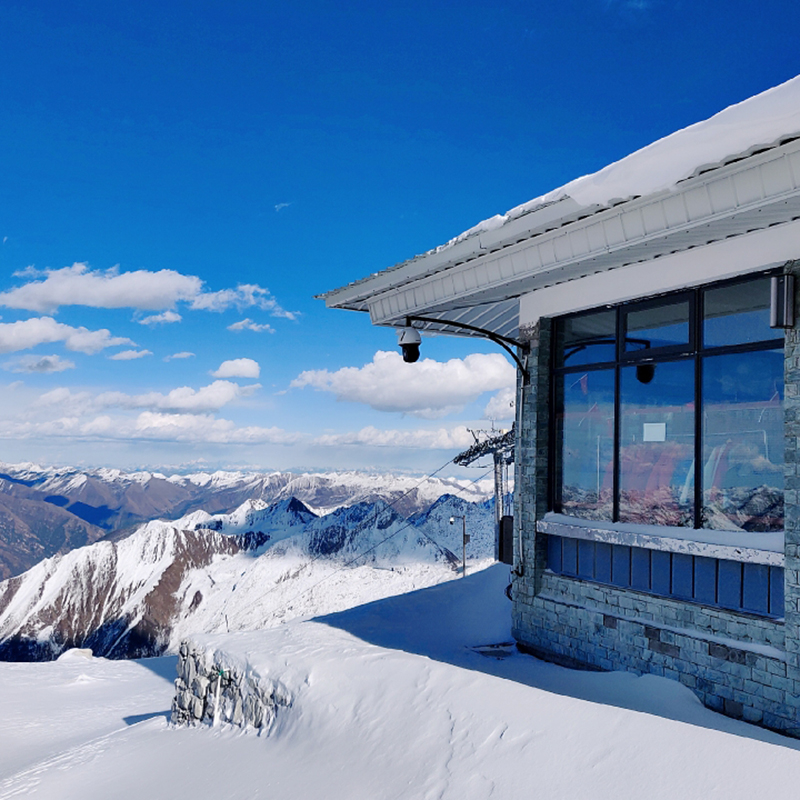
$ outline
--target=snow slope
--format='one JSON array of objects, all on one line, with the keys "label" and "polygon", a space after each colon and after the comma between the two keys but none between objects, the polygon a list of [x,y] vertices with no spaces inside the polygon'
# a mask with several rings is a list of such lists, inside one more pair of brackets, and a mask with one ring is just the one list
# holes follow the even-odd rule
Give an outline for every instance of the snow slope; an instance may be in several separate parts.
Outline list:
[{"label": "snow slope", "polygon": [[0,799],[30,795],[45,800],[140,800],[145,797],[193,800],[199,798],[369,800],[418,798],[444,800],[522,799],[667,800],[694,798],[795,798],[800,780],[800,743],[710,712],[681,684],[653,676],[570,671],[515,652],[502,659],[483,656],[473,646],[509,640],[509,604],[503,593],[509,569],[498,565],[468,577],[308,622],[293,622],[268,631],[221,636],[206,640],[205,645],[250,658],[252,666],[292,687],[293,705],[282,712],[269,736],[222,727],[172,728],[167,722],[174,658],[117,663],[71,653],[52,664],[0,664]]}]

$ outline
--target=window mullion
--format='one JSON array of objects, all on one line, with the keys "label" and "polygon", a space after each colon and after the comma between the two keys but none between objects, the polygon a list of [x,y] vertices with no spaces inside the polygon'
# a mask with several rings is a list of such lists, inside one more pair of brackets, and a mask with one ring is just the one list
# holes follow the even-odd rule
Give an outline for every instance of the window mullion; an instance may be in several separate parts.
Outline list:
[{"label": "window mullion", "polygon": [[620,360],[624,349],[625,335],[625,319],[621,308],[617,308],[617,347],[616,351],[617,357],[615,366],[614,385],[614,419],[612,465],[612,522],[618,522],[620,515],[620,443],[621,431],[620,414],[621,400],[620,396],[621,392]]}]

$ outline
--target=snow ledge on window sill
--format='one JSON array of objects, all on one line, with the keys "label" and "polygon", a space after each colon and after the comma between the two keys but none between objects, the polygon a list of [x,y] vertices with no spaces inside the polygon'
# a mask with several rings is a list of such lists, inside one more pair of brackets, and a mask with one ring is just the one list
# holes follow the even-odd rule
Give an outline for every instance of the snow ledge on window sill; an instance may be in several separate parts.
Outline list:
[{"label": "snow ledge on window sill", "polygon": [[535,524],[538,532],[570,538],[579,539],[729,560],[784,567],[784,532],[754,533],[739,531],[722,531],[588,520],[550,512]]}]

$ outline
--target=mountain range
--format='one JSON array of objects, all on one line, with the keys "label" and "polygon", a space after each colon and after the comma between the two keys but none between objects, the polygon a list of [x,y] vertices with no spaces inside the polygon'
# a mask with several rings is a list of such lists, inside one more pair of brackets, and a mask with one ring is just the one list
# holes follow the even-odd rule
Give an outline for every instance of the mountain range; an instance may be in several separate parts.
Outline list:
[{"label": "mountain range", "polygon": [[319,516],[346,505],[383,501],[392,504],[397,512],[407,517],[423,510],[445,493],[457,493],[470,501],[484,501],[492,491],[489,480],[476,483],[457,479],[354,472],[327,472],[315,473],[218,471],[169,476],[155,472],[125,472],[113,469],[84,469],[0,463],[0,580],[18,575],[44,559],[102,540],[119,541],[143,523],[156,519],[176,520],[200,508],[211,514],[232,512],[248,500],[259,500],[268,504],[294,497]]}]

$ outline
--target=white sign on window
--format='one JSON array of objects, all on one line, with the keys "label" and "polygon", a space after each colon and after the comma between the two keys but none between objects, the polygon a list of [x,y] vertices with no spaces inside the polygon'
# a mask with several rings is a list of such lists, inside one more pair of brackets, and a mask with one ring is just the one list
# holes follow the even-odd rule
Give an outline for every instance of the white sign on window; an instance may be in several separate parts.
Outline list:
[{"label": "white sign on window", "polygon": [[643,423],[643,442],[662,442],[666,441],[666,423]]}]

